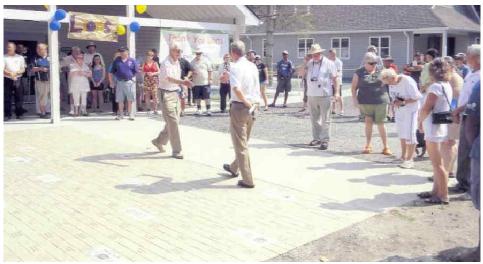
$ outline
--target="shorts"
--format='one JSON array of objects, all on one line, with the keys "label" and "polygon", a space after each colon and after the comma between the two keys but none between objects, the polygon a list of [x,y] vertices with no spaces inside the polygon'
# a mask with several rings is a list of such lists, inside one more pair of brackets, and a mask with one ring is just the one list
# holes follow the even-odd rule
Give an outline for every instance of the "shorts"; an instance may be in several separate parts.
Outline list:
[{"label": "shorts", "polygon": [[193,89],[193,98],[196,100],[205,100],[210,99],[211,87],[210,85],[203,85],[201,86],[194,86]]},{"label": "shorts", "polygon": [[89,81],[91,91],[92,90],[102,91],[104,88],[104,84],[102,83],[98,86],[100,87],[94,87],[94,83],[91,81]]},{"label": "shorts", "polygon": [[277,87],[276,91],[279,92],[290,92],[291,90],[291,78],[283,77],[279,77],[277,81]]},{"label": "shorts", "polygon": [[385,104],[359,104],[360,108],[361,114],[372,118],[374,123],[378,124],[382,124],[386,118],[387,114],[387,104],[383,103]]},{"label": "shorts", "polygon": [[133,80],[127,81],[119,81],[118,79],[116,87],[116,101],[117,103],[124,102],[125,99],[132,102],[136,100],[136,84]]},{"label": "shorts", "polygon": [[458,140],[460,137],[460,125],[455,123],[451,123],[453,124],[448,124],[448,140]]},{"label": "shorts", "polygon": [[42,81],[36,80],[35,83],[35,92],[37,96],[39,99],[39,104],[42,106],[46,106],[48,101],[48,97],[50,90],[50,82],[48,81]]},{"label": "shorts", "polygon": [[418,115],[418,111],[410,111],[399,109],[395,114],[395,120],[398,134],[400,139],[405,140],[407,144],[417,144],[418,142],[416,135]]}]

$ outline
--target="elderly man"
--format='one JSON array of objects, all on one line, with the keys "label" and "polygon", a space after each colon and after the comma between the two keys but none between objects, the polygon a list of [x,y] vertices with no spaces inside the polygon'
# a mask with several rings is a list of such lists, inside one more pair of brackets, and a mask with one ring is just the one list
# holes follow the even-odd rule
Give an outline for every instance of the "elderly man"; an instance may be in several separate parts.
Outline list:
[{"label": "elderly man", "polygon": [[[453,117],[456,123],[460,123],[460,137],[462,137],[466,134],[465,129],[466,115],[464,111],[467,105],[472,89],[480,80],[480,45],[474,44],[467,48],[467,62],[472,70],[465,78],[463,87],[458,98],[458,107],[453,112]],[[470,160],[468,159],[471,149],[471,145],[465,140],[459,140],[458,150],[457,169],[456,178],[458,182],[456,186],[450,187],[449,191],[457,193],[467,192],[470,187]]]},{"label": "elderly man", "polygon": [[46,113],[47,105],[50,89],[50,78],[49,74],[50,64],[50,60],[47,55],[47,45],[43,43],[39,43],[37,46],[37,55],[33,61],[31,65],[31,71],[34,75],[35,81],[35,92],[37,99],[38,106],[40,111],[40,118],[48,118]]},{"label": "elderly man", "polygon": [[466,64],[466,54],[462,53],[459,53],[454,56],[455,63],[457,67],[458,71],[458,72],[463,78],[463,80],[470,71],[470,69]]},{"label": "elderly man", "polygon": [[284,99],[283,108],[287,107],[287,102],[289,93],[291,90],[291,77],[295,70],[292,62],[288,58],[289,55],[287,50],[282,52],[282,59],[277,64],[277,87],[273,102],[269,107],[275,107],[276,101],[278,97],[279,93],[284,92]]},{"label": "elderly man", "polygon": [[[336,114],[336,105],[338,104],[340,108],[339,114],[337,115],[342,116],[344,112],[343,107],[343,103],[341,91],[342,89],[343,62],[338,58],[337,57],[337,53],[336,49],[330,49],[329,52],[328,57],[335,65],[337,69],[337,75],[339,83],[339,95],[338,99],[333,102],[332,107],[332,114]],[[334,90],[335,92],[335,88],[334,86]]]},{"label": "elderly man", "polygon": [[118,104],[118,114],[116,120],[123,120],[123,108],[124,100],[127,100],[127,108],[129,115],[129,120],[134,121],[134,111],[132,111],[132,104],[136,99],[136,82],[135,78],[136,74],[140,71],[138,64],[134,58],[129,57],[129,50],[125,47],[119,48],[120,56],[115,59],[112,64],[111,72],[116,78],[116,84],[110,82],[110,87],[116,89],[116,101]]},{"label": "elderly man", "polygon": [[319,146],[319,150],[327,150],[330,138],[330,118],[332,97],[337,100],[340,96],[340,84],[339,82],[337,68],[334,62],[328,59],[323,57],[322,52],[324,51],[319,44],[313,44],[308,53],[312,55],[312,59],[307,64],[305,75],[306,75],[308,104],[311,119],[312,131],[312,136],[313,140],[309,143],[309,146]]},{"label": "elderly man", "polygon": [[171,43],[169,49],[169,54],[164,61],[160,62],[160,79],[162,115],[165,121],[165,128],[159,133],[158,137],[151,141],[154,146],[157,147],[160,152],[165,152],[163,146],[170,142],[172,150],[172,157],[178,159],[183,159],[181,143],[179,131],[180,103],[178,93],[181,86],[191,87],[193,83],[187,79],[181,79],[181,68],[179,59],[181,50],[177,43]]},{"label": "elderly man", "polygon": [[23,119],[23,112],[22,108],[23,100],[23,92],[20,80],[24,72],[26,67],[24,58],[22,56],[15,53],[16,45],[12,42],[8,42],[7,47],[7,54],[4,55],[4,67],[3,71],[4,77],[4,121],[7,121],[11,119],[12,111],[12,94],[16,95],[15,96],[15,113],[18,119]]},{"label": "elderly man", "polygon": [[201,115],[201,101],[204,100],[206,107],[206,115],[211,116],[211,103],[210,99],[212,78],[212,66],[208,59],[202,57],[202,50],[198,48],[195,52],[195,58],[191,62],[191,66],[194,86],[193,89],[193,96],[197,105],[197,111],[194,113],[197,115]]},{"label": "elderly man", "polygon": [[230,46],[230,54],[233,62],[230,68],[230,73],[224,72],[224,78],[228,78],[228,74],[230,80],[232,99],[232,104],[230,108],[230,130],[235,152],[235,160],[230,164],[224,164],[223,169],[229,172],[232,177],[237,177],[240,170],[242,178],[238,183],[239,186],[245,188],[252,188],[254,187],[248,149],[248,142],[260,99],[260,87],[258,70],[255,64],[250,62],[244,57],[245,51],[245,46],[243,42],[239,41],[234,41]]}]

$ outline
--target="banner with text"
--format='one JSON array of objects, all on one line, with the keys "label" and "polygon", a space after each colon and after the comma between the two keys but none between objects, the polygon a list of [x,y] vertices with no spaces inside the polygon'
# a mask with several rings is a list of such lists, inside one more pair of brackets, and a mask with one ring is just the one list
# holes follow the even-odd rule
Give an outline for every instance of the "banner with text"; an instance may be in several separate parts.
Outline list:
[{"label": "banner with text", "polygon": [[188,60],[191,61],[194,57],[194,53],[196,49],[201,49],[205,57],[206,57],[210,60],[212,64],[222,64],[224,54],[228,53],[229,38],[227,34],[215,34],[201,33],[185,32],[161,30],[161,35],[159,54],[160,59],[163,60],[169,53],[169,45],[174,42],[179,44],[183,51],[182,55]]},{"label": "banner with text", "polygon": [[69,12],[69,18],[70,20],[68,36],[69,39],[77,39],[88,40],[101,41],[118,42],[117,28],[118,22],[118,17],[110,16],[96,15],[84,13],[74,12]]}]

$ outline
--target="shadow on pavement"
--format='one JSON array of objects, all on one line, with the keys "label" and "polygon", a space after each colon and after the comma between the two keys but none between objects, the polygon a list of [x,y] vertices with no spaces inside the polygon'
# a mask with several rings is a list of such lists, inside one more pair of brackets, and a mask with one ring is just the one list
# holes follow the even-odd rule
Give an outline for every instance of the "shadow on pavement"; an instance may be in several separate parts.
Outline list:
[{"label": "shadow on pavement", "polygon": [[370,169],[391,168],[397,168],[396,165],[392,164],[379,163],[367,161],[364,161],[360,162],[353,162],[349,163],[345,162],[339,162],[326,164],[325,166],[309,167],[308,168],[308,169],[313,170],[322,170],[326,169],[341,170],[361,170]]},{"label": "shadow on pavement", "polygon": [[107,161],[131,160],[156,159],[168,159],[172,157],[168,156],[153,156],[160,153],[157,151],[151,151],[153,152],[133,153],[113,153],[97,155],[84,157],[76,159],[76,161],[90,162],[121,167],[126,167],[129,165],[125,165],[108,162]]},{"label": "shadow on pavement", "polygon": [[381,193],[376,195],[373,199],[364,198],[356,199],[343,203],[337,203],[333,202],[327,203],[321,203],[320,206],[321,208],[333,210],[354,211],[363,211],[378,212],[382,212],[385,210],[383,209],[399,206],[402,200],[407,200],[416,198],[416,193],[406,193],[402,194],[386,193]]},{"label": "shadow on pavement", "polygon": [[236,189],[239,187],[232,185],[228,186],[224,185],[212,185],[230,179],[227,177],[221,177],[205,179],[196,180],[185,182],[173,182],[173,179],[169,177],[152,175],[145,174],[141,176],[147,176],[151,177],[160,178],[161,180],[155,182],[150,184],[132,184],[116,185],[114,188],[124,190],[132,190],[130,191],[142,194],[159,194],[177,192],[186,192],[195,190],[206,189]]},{"label": "shadow on pavement", "polygon": [[349,179],[348,181],[354,183],[365,183],[378,186],[404,185],[413,185],[428,184],[426,177],[416,176],[418,175],[412,175],[393,173],[387,173],[389,174],[376,175],[367,177],[362,179],[358,178]]},{"label": "shadow on pavement", "polygon": [[396,255],[388,257],[379,261],[384,262],[438,262],[436,261],[443,262],[480,262],[479,248],[456,247],[454,248],[448,249],[441,251],[435,256],[423,256],[411,258]]}]

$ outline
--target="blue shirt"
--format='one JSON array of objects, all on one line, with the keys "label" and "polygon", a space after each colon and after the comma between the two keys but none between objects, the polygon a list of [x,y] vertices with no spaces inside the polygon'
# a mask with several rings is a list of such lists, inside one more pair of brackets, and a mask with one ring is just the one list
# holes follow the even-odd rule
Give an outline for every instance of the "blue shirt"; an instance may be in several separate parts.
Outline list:
[{"label": "blue shirt", "polygon": [[122,61],[121,57],[117,57],[112,63],[112,67],[110,72],[115,76],[117,80],[123,81],[127,81],[131,80],[135,77],[137,72],[139,71],[139,67],[138,64],[135,59],[129,57],[126,61]]},{"label": "blue shirt", "polygon": [[289,60],[285,61],[283,59],[277,63],[277,72],[278,76],[287,78],[291,78],[292,74],[294,70],[292,64],[293,63]]},{"label": "blue shirt", "polygon": [[462,67],[458,69],[460,73],[463,78],[463,80],[470,71],[470,68],[466,65],[462,64],[464,65]]},{"label": "blue shirt", "polygon": [[[467,115],[475,118],[479,121],[480,120],[480,81],[478,81],[474,86],[466,107],[465,111]],[[480,159],[480,131],[478,131],[478,135],[474,142],[473,143],[469,156],[474,159]],[[478,128],[479,126],[479,122],[478,123]]]},{"label": "blue shirt", "polygon": [[[50,64],[48,58],[49,57],[46,57],[36,56],[33,61],[31,65],[32,68],[35,67],[47,68],[48,69],[50,68]],[[35,72],[35,79],[41,81],[49,81],[49,71],[45,72],[41,71],[37,72]]]}]

